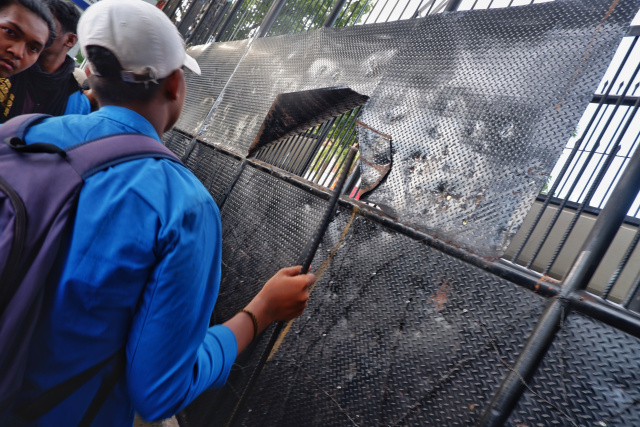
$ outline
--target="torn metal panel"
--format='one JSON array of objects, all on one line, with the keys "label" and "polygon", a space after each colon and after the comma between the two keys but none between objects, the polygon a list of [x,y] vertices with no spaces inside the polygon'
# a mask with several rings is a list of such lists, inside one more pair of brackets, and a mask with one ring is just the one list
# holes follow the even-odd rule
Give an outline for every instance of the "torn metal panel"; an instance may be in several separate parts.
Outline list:
[{"label": "torn metal panel", "polygon": [[[487,258],[500,257],[518,228],[566,144],[627,27],[640,6],[640,0],[561,0],[537,5],[438,14],[414,20],[317,31],[255,40],[230,81],[217,109],[211,115],[201,139],[245,157],[277,94],[335,86],[347,86],[360,93],[372,97],[359,120],[394,139],[393,162],[389,174],[367,197],[400,222]],[[211,78],[219,60],[229,69],[226,57],[201,53],[200,62],[212,61],[204,75]],[[187,103],[202,103],[202,97],[195,93]],[[221,43],[213,48],[221,53],[229,43]],[[205,108],[189,106],[199,113]]]},{"label": "torn metal panel", "polygon": [[640,6],[638,1],[616,2],[609,0],[569,0],[536,5],[435,15],[424,19],[388,69],[360,118],[363,123],[392,136],[394,143],[393,166],[387,178],[368,198],[403,223],[485,257],[497,257],[502,255],[550,173],[577,124],[630,22]]},{"label": "torn metal panel", "polygon": [[360,153],[360,162],[361,180],[359,188],[360,194],[362,195],[376,188],[389,172],[391,168],[392,160],[392,156],[391,137],[381,133],[357,121],[357,130]]},{"label": "torn metal panel", "polygon": [[258,150],[280,140],[304,131],[349,111],[365,103],[370,97],[358,93],[347,87],[330,87],[290,93],[278,94],[275,99],[256,137],[248,151],[249,156]]}]

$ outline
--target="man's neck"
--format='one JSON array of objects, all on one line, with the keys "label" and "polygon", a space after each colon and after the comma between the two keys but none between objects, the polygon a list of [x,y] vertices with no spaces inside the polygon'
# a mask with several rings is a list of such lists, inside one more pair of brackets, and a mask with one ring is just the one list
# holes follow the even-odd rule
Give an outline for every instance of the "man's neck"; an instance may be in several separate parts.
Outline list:
[{"label": "man's neck", "polygon": [[49,73],[53,73],[57,71],[64,63],[66,58],[66,53],[62,54],[54,55],[49,55],[46,52],[42,52],[38,60],[38,62],[43,71]]}]

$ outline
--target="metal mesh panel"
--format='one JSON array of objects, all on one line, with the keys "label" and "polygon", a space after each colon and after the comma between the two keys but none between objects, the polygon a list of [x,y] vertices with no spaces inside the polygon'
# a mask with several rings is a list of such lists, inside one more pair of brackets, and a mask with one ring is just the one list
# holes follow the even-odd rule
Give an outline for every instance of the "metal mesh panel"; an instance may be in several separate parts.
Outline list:
[{"label": "metal mesh panel", "polygon": [[186,71],[186,85],[187,89],[185,103],[179,120],[176,124],[176,128],[192,134],[196,134],[202,122],[206,118],[218,96],[229,79],[249,44],[248,40],[229,42],[222,44],[217,43],[195,47],[189,50],[189,54],[196,58],[200,66],[202,75],[198,76]]},{"label": "metal mesh panel", "polygon": [[639,2],[620,2],[609,18],[603,21],[611,5],[610,0],[561,1],[539,5],[431,16],[423,20],[402,52],[398,53],[363,113],[361,121],[393,137],[395,151],[393,167],[386,181],[368,198],[405,223],[433,232],[441,238],[485,256],[500,256],[517,230],[576,126],[631,19],[638,9]]},{"label": "metal mesh panel", "polygon": [[600,426],[640,426],[640,341],[635,338],[579,314],[570,314],[534,377],[529,391],[525,393],[509,419],[509,425],[526,425],[565,426],[569,425]]},{"label": "metal mesh panel", "polygon": [[277,94],[327,87],[346,86],[362,94],[370,95],[382,77],[384,69],[404,41],[403,36],[410,33],[416,22],[404,22],[338,30],[327,29],[295,35],[258,39],[254,42],[227,89],[221,103],[212,117],[212,124],[202,136],[203,140],[219,145],[244,156],[259,130]]},{"label": "metal mesh panel", "polygon": [[[219,296],[211,323],[222,323],[230,318],[256,295],[266,281],[280,268],[294,264],[317,226],[326,206],[326,201],[285,183],[267,174],[248,167],[244,171],[225,203],[222,212],[223,236],[223,272]],[[219,390],[205,393],[194,402],[186,413],[191,425],[223,425],[255,366],[272,330],[270,327],[236,362],[226,386]]]},{"label": "metal mesh panel", "polygon": [[331,225],[314,263],[315,269],[321,271],[332,250],[339,248],[312,293],[310,303],[304,315],[293,323],[272,360],[266,364],[238,425],[252,426],[327,425],[468,425],[479,416],[484,405],[506,371],[505,364],[512,363],[543,306],[543,299],[537,296],[358,216],[351,222],[351,213],[343,210]]},{"label": "metal mesh panel", "polygon": [[162,138],[162,143],[179,157],[182,157],[185,153],[187,148],[191,142],[192,138],[184,134],[174,130],[170,130],[172,131],[165,132]]},{"label": "metal mesh panel", "polygon": [[185,165],[190,169],[203,184],[219,206],[229,188],[229,186],[239,171],[240,161],[234,158],[200,142],[197,142],[196,146],[188,158]]}]

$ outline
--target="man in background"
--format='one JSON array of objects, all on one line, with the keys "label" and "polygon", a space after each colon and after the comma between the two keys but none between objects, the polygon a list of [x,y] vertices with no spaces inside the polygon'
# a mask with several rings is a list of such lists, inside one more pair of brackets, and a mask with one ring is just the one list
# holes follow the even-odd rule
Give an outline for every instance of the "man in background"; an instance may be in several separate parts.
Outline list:
[{"label": "man in background", "polygon": [[69,114],[88,114],[91,110],[88,98],[83,94],[78,83],[73,74],[76,64],[75,60],[69,56],[68,52],[77,42],[77,24],[80,17],[80,12],[74,5],[64,0],[42,0],[52,13],[57,35],[50,46],[43,51],[35,64],[23,72],[11,77],[11,92],[14,96],[13,104],[8,114],[2,118],[2,122],[14,116],[31,113],[42,113],[57,116]]},{"label": "man in background", "polygon": [[28,68],[34,64],[43,50],[50,45],[56,33],[55,24],[49,10],[38,0],[0,0],[0,122],[4,121],[13,107],[14,95],[11,91],[11,83],[8,78]]}]

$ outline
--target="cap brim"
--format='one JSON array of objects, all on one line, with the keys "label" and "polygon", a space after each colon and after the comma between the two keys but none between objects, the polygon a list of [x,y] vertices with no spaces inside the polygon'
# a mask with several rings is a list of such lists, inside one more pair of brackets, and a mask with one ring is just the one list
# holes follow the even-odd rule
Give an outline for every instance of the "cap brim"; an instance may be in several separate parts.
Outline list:
[{"label": "cap brim", "polygon": [[201,71],[199,66],[196,60],[187,54],[185,54],[183,65],[185,67],[197,75],[201,75]]}]

